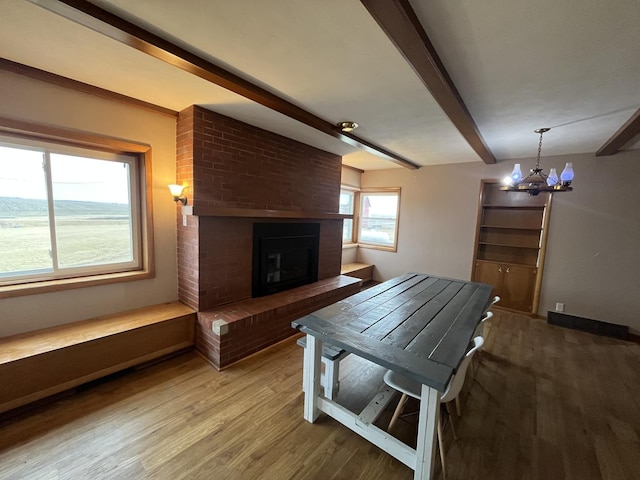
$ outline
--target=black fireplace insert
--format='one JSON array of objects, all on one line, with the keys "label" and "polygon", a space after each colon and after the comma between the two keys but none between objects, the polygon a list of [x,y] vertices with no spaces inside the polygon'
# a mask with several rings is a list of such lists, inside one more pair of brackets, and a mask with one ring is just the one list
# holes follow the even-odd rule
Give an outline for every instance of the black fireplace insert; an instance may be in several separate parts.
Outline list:
[{"label": "black fireplace insert", "polygon": [[268,295],[306,284],[318,281],[318,260],[320,223],[254,223],[253,245],[252,296],[257,297]]}]

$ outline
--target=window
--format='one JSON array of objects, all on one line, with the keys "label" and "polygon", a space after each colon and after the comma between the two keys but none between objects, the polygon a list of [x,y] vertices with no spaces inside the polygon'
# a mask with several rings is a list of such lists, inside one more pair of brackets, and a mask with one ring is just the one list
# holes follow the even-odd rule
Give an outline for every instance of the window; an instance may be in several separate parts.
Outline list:
[{"label": "window", "polygon": [[[349,190],[342,189],[340,192],[340,196],[339,213],[341,214],[354,215],[354,209],[356,196],[356,192]],[[343,243],[354,243],[354,231],[353,227],[354,223],[354,219],[343,219],[343,232],[342,239]]]},{"label": "window", "polygon": [[148,147],[132,145],[134,151],[101,149],[47,141],[33,137],[28,139],[6,136],[0,136],[0,244],[4,247],[0,259],[0,297],[9,296],[10,288],[20,286],[23,295],[25,287],[49,285],[53,280],[59,288],[70,288],[76,278],[76,286],[86,286],[91,280],[101,282],[118,281],[129,275],[150,273],[147,239],[150,219],[145,218],[148,207],[144,190],[144,154],[134,150],[149,151]]},{"label": "window", "polygon": [[362,244],[373,245],[396,251],[397,245],[397,233],[398,221],[400,188],[394,188],[392,189],[369,189],[363,190],[360,194],[360,208],[358,217],[358,243]]}]

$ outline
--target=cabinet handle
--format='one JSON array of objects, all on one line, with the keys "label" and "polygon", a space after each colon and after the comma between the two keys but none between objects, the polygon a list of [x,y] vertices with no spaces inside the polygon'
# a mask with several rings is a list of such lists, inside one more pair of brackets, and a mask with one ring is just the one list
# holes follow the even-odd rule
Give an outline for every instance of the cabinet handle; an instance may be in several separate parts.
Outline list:
[{"label": "cabinet handle", "polygon": [[502,273],[502,267],[499,267],[499,268],[498,272],[501,273]]},{"label": "cabinet handle", "polygon": [[507,266],[506,273],[510,273],[510,268],[508,267]]}]

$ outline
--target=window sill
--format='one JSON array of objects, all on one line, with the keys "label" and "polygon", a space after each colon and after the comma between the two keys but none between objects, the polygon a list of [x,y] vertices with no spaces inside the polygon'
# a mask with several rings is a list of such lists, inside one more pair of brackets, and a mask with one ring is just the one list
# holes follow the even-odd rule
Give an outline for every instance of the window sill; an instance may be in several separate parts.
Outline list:
[{"label": "window sill", "polygon": [[397,252],[397,247],[393,246],[387,246],[368,244],[364,243],[360,243],[359,242],[358,247],[362,248],[378,250],[390,252]]},{"label": "window sill", "polygon": [[349,243],[347,244],[343,244],[342,247],[343,251],[345,249],[350,249],[359,247],[357,243]]},{"label": "window sill", "polygon": [[57,279],[30,283],[0,286],[0,299],[67,290],[71,289],[110,284],[131,281],[140,280],[154,277],[154,273],[149,270],[138,270],[138,271],[96,275],[84,277],[78,277],[66,279]]}]

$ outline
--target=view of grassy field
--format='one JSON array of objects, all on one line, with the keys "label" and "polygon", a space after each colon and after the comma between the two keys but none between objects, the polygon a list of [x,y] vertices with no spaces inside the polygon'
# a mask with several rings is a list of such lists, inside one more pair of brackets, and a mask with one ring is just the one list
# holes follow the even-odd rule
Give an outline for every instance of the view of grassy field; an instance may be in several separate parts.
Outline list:
[{"label": "view of grassy field", "polygon": [[[64,268],[130,261],[132,259],[128,210],[127,205],[92,202],[62,201],[55,203],[56,219],[56,232],[59,267]],[[25,199],[0,197],[0,244],[4,248],[0,260],[0,275],[53,268],[49,252],[51,248],[49,224],[46,201]]]}]

